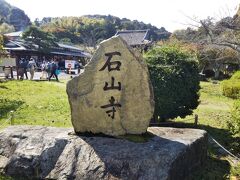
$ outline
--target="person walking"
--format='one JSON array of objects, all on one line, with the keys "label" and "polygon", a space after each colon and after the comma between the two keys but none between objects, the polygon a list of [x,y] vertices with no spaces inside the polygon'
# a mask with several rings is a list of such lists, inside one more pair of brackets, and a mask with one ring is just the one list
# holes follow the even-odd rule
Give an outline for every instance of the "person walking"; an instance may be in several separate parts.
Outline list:
[{"label": "person walking", "polygon": [[47,80],[50,76],[51,72],[51,65],[52,63],[48,61],[47,60],[47,64],[45,65],[47,65],[46,69],[47,73]]},{"label": "person walking", "polygon": [[24,73],[27,80],[28,78],[27,71],[28,65],[28,61],[23,58],[21,58],[19,62],[18,75],[19,75],[21,80],[25,79],[24,78]]},{"label": "person walking", "polygon": [[28,79],[27,71],[28,67],[28,62],[25,58],[23,61],[22,67],[23,65],[23,72],[25,75],[26,79]]},{"label": "person walking", "polygon": [[35,61],[32,57],[29,62],[29,63],[28,67],[29,65],[30,75],[31,75],[30,80],[33,80],[35,70],[36,66],[36,65]]},{"label": "person walking", "polygon": [[56,72],[56,71],[58,67],[56,60],[54,60],[53,62],[52,60],[51,67],[51,71],[49,72],[51,72],[49,77],[48,80],[50,81],[53,75],[55,76],[57,81],[60,81],[58,80],[58,76]]},{"label": "person walking", "polygon": [[47,65],[46,61],[43,61],[43,63],[41,65],[42,74],[40,78],[41,79],[45,79],[43,78],[48,79]]}]

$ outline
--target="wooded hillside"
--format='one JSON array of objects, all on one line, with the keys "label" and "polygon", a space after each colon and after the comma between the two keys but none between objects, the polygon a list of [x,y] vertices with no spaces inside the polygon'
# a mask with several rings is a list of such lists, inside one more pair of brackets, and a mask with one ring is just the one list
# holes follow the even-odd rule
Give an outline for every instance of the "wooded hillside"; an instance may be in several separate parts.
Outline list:
[{"label": "wooded hillside", "polygon": [[[159,40],[168,39],[171,33],[168,32],[164,27],[158,28],[150,24],[148,24],[134,20],[133,21],[125,18],[119,18],[114,16],[108,15],[109,16],[101,15],[85,15],[87,16],[75,17],[45,17],[41,20],[37,19],[33,23],[42,30],[51,33],[55,36],[57,41],[64,43],[73,44],[83,44],[87,46],[91,46],[95,47],[99,42],[112,36],[119,30],[144,30],[149,29],[150,39],[155,41]],[[29,18],[24,11],[16,7],[12,6],[4,0],[0,0],[0,34],[2,34],[16,31],[25,30],[31,23]]]},{"label": "wooded hillside", "polygon": [[24,11],[16,7],[10,5],[10,4],[3,0],[0,0],[0,33],[6,33],[10,32],[23,30],[28,26],[31,24],[29,17],[26,15]]},{"label": "wooded hillside", "polygon": [[150,24],[146,24],[142,22],[136,20],[132,21],[125,18],[121,19],[117,17],[109,15],[108,16],[98,15],[86,15],[88,16],[74,17],[58,17],[56,18],[46,17],[41,20],[35,20],[34,24],[42,29],[42,30],[53,33],[59,41],[67,43],[80,43],[84,44],[88,46],[96,46],[99,42],[112,36],[119,30],[138,30],[149,29],[150,35],[150,40],[158,40],[167,39],[171,34],[167,31],[166,31],[164,27],[158,28]]}]

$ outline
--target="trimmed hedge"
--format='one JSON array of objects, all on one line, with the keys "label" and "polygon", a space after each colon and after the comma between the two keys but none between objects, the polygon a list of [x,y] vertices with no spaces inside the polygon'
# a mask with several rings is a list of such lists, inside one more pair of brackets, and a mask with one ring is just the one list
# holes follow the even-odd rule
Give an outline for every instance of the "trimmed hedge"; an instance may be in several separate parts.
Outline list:
[{"label": "trimmed hedge", "polygon": [[224,96],[229,97],[235,99],[239,98],[240,94],[240,81],[234,80],[226,80],[222,82],[222,86],[223,94]]},{"label": "trimmed hedge", "polygon": [[237,134],[240,135],[240,100],[236,100],[238,101],[235,101],[231,112],[231,121],[228,121],[228,126],[230,130],[233,134]]},{"label": "trimmed hedge", "polygon": [[227,97],[229,97],[235,99],[239,98],[240,96],[240,71],[236,72],[231,78],[232,79],[226,80],[225,80],[221,83],[222,85],[223,95]]},{"label": "trimmed hedge", "polygon": [[153,86],[155,103],[155,119],[159,117],[161,121],[165,121],[166,119],[175,118],[179,116],[182,117],[192,114],[193,110],[198,106],[199,102],[199,96],[198,92],[200,88],[199,83],[198,65],[196,61],[187,53],[174,46],[163,46],[161,47],[156,47],[149,51],[145,56],[146,61],[148,65],[151,81]]}]

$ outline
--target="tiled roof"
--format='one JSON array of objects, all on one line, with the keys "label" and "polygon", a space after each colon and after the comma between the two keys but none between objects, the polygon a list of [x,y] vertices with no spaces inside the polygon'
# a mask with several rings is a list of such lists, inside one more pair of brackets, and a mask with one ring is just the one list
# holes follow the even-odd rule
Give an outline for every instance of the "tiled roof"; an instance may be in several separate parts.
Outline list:
[{"label": "tiled roof", "polygon": [[[53,54],[62,55],[73,56],[82,57],[91,58],[91,56],[89,53],[85,52],[79,48],[72,46],[62,44],[58,44],[58,47],[51,47],[51,49],[50,53]],[[10,40],[4,45],[4,49],[8,50],[19,51],[37,51],[38,47],[36,44],[27,42],[25,41],[16,41]]]},{"label": "tiled roof", "polygon": [[4,44],[4,48],[2,49],[9,50],[27,50],[27,48],[23,45],[20,43],[16,41],[9,40],[8,42]]},{"label": "tiled roof", "polygon": [[148,38],[149,38],[149,30],[127,30],[123,31],[119,31],[115,34],[118,35],[124,39],[127,43],[128,45],[132,46],[148,44],[151,42]]}]

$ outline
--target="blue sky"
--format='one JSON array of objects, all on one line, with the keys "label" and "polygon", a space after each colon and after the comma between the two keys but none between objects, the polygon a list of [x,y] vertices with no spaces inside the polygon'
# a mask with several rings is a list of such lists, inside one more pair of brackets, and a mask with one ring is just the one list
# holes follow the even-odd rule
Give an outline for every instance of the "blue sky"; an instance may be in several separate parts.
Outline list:
[{"label": "blue sky", "polygon": [[139,20],[145,23],[150,23],[158,27],[164,27],[171,32],[177,29],[187,28],[185,24],[190,24],[194,22],[188,18],[188,16],[192,18],[203,19],[209,16],[219,19],[226,16],[232,16],[237,10],[239,4],[240,4],[239,0],[117,0],[119,1],[113,0],[6,0],[7,2],[24,10],[26,14],[30,17],[32,21],[36,18],[49,17],[74,16],[79,16],[89,14],[97,14],[106,15],[110,14],[122,18],[124,17],[133,20]]}]

